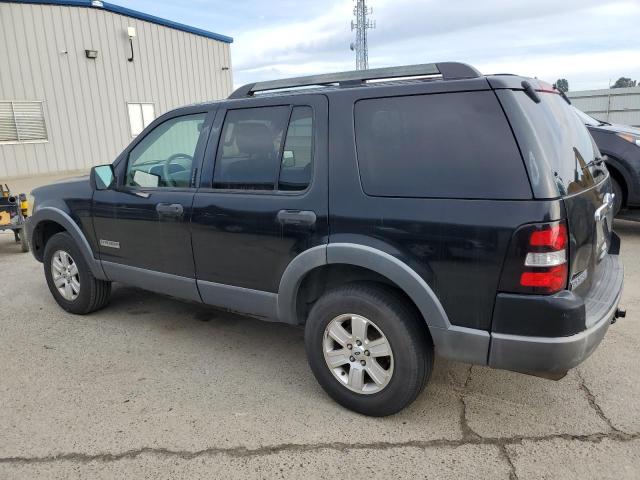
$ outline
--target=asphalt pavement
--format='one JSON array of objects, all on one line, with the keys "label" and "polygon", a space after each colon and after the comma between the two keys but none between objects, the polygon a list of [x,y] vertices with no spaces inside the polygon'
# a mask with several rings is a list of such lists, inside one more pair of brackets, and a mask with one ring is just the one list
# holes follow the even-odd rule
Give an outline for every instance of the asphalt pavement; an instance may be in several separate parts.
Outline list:
[{"label": "asphalt pavement", "polygon": [[437,359],[433,379],[414,404],[399,414],[385,418],[369,418],[348,411],[333,402],[316,383],[305,359],[302,329],[280,324],[266,323],[116,284],[108,308],[87,316],[69,315],[57,306],[47,288],[42,267],[30,254],[22,254],[11,233],[0,235],[0,478],[155,478],[351,478],[606,479],[640,479],[640,223],[618,222],[615,226],[622,239],[622,254],[626,269],[623,303],[629,314],[612,326],[594,355],[559,382]]}]

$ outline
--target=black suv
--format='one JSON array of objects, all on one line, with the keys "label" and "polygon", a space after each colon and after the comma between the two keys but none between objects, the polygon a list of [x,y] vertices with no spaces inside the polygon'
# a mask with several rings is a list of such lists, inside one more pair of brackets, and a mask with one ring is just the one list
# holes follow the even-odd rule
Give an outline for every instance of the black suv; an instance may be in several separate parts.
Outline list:
[{"label": "black suv", "polygon": [[35,189],[35,209],[27,227],[35,258],[44,263],[46,281],[56,301],[68,312],[85,314],[105,306],[114,281],[270,320],[304,326],[306,350],[311,369],[326,392],[344,406],[369,415],[392,415],[414,400],[430,376],[435,353],[449,359],[556,378],[591,355],[617,316],[623,278],[618,237],[611,231],[613,196],[608,172],[588,132],[566,102],[551,87],[536,80],[508,75],[485,76],[462,63],[440,63],[261,82],[241,87],[224,101],[179,108],[156,119],[111,165],[94,167],[89,177]]}]

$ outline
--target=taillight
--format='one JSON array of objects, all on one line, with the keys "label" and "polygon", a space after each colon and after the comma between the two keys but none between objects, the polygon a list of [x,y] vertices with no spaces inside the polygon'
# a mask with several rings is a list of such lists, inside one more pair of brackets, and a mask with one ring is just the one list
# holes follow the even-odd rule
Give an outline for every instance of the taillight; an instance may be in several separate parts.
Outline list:
[{"label": "taillight", "polygon": [[550,224],[541,230],[533,231],[531,234],[529,242],[531,246],[538,247],[548,247],[557,250],[564,249],[568,242],[567,230],[564,223],[558,223],[554,224]]},{"label": "taillight", "polygon": [[551,223],[527,225],[520,228],[515,232],[503,272],[500,287],[501,291],[525,293],[552,294],[566,288],[568,276],[568,248],[569,240],[566,224],[562,222],[553,222]]},{"label": "taillight", "polygon": [[564,265],[548,268],[543,271],[526,271],[521,274],[520,284],[525,287],[529,287],[538,288],[545,291],[543,293],[553,293],[563,289],[567,281],[567,267],[565,263]]}]

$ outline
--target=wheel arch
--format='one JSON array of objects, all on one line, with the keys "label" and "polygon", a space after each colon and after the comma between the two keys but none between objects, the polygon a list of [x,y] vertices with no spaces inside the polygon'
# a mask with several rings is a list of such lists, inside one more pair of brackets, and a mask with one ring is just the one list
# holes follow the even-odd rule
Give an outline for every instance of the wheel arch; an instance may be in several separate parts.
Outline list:
[{"label": "wheel arch", "polygon": [[53,220],[46,219],[39,222],[34,226],[33,231],[30,236],[31,244],[34,257],[39,261],[43,261],[44,250],[47,242],[54,234],[67,231],[61,224]]},{"label": "wheel arch", "polygon": [[[441,356],[453,360],[485,365],[487,362],[490,338],[489,333],[485,331],[452,325],[442,305],[434,292],[422,277],[408,265],[397,258],[381,250],[361,244],[335,243],[324,246],[315,247],[301,254],[293,260],[284,273],[280,285],[278,296],[278,315],[280,320],[292,324],[304,323],[298,312],[298,301],[300,288],[306,278],[324,268],[344,266],[359,269],[359,272],[368,272],[367,280],[376,280],[392,285],[409,300],[421,315],[427,327],[437,353]],[[347,276],[346,281],[352,280]]]},{"label": "wheel arch", "polygon": [[54,207],[40,207],[28,220],[28,233],[34,256],[38,261],[42,261],[46,242],[52,236],[57,233],[66,232],[72,237],[90,268],[93,276],[101,280],[107,280],[99,260],[95,259],[89,243],[81,229],[66,212]]},{"label": "wheel arch", "polygon": [[448,328],[450,323],[444,310],[432,289],[413,269],[395,257],[381,250],[364,245],[345,243],[337,243],[324,246],[318,246],[304,252],[293,260],[283,274],[278,294],[278,315],[284,322],[298,324],[303,323],[298,317],[297,304],[300,287],[310,275],[316,275],[322,268],[343,266],[356,268],[353,275],[345,277],[345,281],[352,281],[356,279],[372,280],[390,284],[407,296],[419,311],[427,324],[437,328]]},{"label": "wheel arch", "polygon": [[623,194],[623,198],[621,206],[622,208],[626,207],[628,202],[630,193],[629,188],[629,181],[627,177],[628,175],[627,173],[616,158],[608,154],[606,155],[610,158],[607,162],[607,169],[612,177],[620,186],[622,190]]}]

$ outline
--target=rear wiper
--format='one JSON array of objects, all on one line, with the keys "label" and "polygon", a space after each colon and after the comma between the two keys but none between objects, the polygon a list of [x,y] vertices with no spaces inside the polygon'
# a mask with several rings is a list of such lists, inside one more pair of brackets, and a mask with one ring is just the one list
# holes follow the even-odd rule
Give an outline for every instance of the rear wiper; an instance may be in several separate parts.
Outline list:
[{"label": "rear wiper", "polygon": [[558,88],[556,84],[554,84],[553,87],[560,95],[566,102],[566,103],[570,105],[572,104],[570,100],[564,91]]}]

